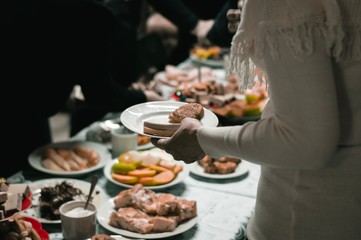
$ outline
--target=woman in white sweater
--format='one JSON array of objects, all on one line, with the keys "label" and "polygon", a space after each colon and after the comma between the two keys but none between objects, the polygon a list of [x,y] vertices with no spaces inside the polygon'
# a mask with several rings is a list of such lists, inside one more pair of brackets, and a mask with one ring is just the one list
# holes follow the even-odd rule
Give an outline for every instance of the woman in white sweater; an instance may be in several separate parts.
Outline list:
[{"label": "woman in white sweater", "polygon": [[181,127],[172,138],[165,139],[151,139],[155,145],[173,155],[175,159],[181,159],[189,163],[202,158],[205,154],[215,157],[232,155],[261,165],[261,172],[254,215],[251,219],[248,228],[247,237],[251,240],[296,240],[337,240],[341,239],[354,240],[361,239],[361,1],[354,0],[246,0],[243,9],[241,22],[232,42],[230,72],[238,74],[242,88],[252,87],[254,78],[254,67],[261,69],[266,77],[270,99],[260,121],[247,123],[241,126],[215,127],[204,127],[197,119],[184,119]]}]

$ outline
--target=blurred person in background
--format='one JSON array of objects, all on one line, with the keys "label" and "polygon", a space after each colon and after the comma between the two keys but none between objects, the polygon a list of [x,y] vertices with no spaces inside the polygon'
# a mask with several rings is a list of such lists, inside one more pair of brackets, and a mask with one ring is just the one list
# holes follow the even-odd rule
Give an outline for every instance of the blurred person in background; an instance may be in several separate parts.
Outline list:
[{"label": "blurred person in background", "polygon": [[170,139],[151,139],[153,144],[171,154],[175,158],[189,163],[202,159],[206,154],[212,157],[233,156],[261,165],[261,170],[256,201],[255,210],[247,226],[247,239],[252,240],[282,239],[293,240],[298,239],[317,240],[360,239],[361,233],[361,104],[361,40],[361,5],[358,0],[334,0],[330,1],[300,0],[283,0],[279,1],[259,0],[245,1],[242,11],[241,20],[232,42],[229,73],[237,74],[242,89],[250,88],[254,84],[256,67],[264,72],[270,99],[262,114],[261,120],[238,126],[222,127],[204,127],[197,119],[187,118],[183,120],[179,129]]},{"label": "blurred person in background", "polygon": [[149,18],[147,22],[147,32],[156,32],[162,35],[168,34],[176,40],[171,43],[172,50],[169,53],[168,64],[177,65],[188,58],[191,50],[197,43],[204,46],[215,45],[226,48],[230,47],[231,42],[233,35],[227,28],[228,21],[226,17],[227,10],[237,8],[237,0],[232,0],[192,1],[186,0],[172,1],[169,3],[160,4],[161,1],[152,1],[148,0],[155,12]]},{"label": "blurred person in background", "polygon": [[[4,2],[1,7],[2,41],[1,47],[3,88],[2,100],[4,121],[8,122],[4,132],[5,146],[2,159],[3,166],[0,171],[0,177],[8,177],[20,170],[26,171],[28,167],[28,155],[37,148],[51,142],[51,134],[49,124],[49,118],[64,108],[75,85],[80,85],[86,101],[100,116],[110,112],[119,112],[132,105],[144,102],[164,99],[155,92],[134,90],[127,87],[134,79],[134,56],[133,49],[128,48],[129,41],[121,35],[130,30],[125,26],[119,28],[118,22],[109,10],[97,2],[84,0],[15,0]],[[117,61],[123,61],[114,68],[114,44],[120,44],[123,59]]]}]

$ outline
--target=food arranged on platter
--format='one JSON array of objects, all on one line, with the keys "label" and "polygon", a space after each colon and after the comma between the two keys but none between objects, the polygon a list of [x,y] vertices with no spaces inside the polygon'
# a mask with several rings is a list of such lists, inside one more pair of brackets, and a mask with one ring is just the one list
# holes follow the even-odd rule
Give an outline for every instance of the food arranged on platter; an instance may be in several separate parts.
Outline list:
[{"label": "food arranged on platter", "polygon": [[190,55],[190,60],[194,63],[200,65],[208,66],[214,68],[224,68],[225,66],[225,60],[226,56],[230,53],[228,48],[222,48],[218,46],[201,46],[197,45],[191,50]]},{"label": "food arranged on platter", "polygon": [[222,59],[222,48],[218,46],[210,46],[208,47],[196,46],[191,50],[191,54],[192,54],[196,57],[203,60],[210,59]]},{"label": "food arranged on platter", "polygon": [[63,204],[69,201],[74,200],[77,198],[81,198],[85,199],[85,195],[82,190],[76,187],[70,182],[64,181],[61,182],[53,186],[49,186],[41,188],[40,196],[38,200],[39,206],[40,217],[45,219],[52,220],[59,220],[60,218],[59,207]]},{"label": "food arranged on platter", "polygon": [[49,236],[47,232],[42,229],[42,225],[34,219],[27,217],[22,216],[21,214],[17,213],[6,219],[0,221],[0,239],[9,240],[23,239],[26,240],[48,240]]},{"label": "food arranged on platter", "polygon": [[204,109],[202,105],[197,103],[188,103],[177,108],[173,111],[169,113],[167,122],[160,122],[158,118],[157,121],[151,120],[144,121],[144,133],[152,135],[167,137],[171,137],[179,127],[182,120],[187,117],[194,118],[200,120],[204,117]]},{"label": "food arranged on platter", "polygon": [[205,173],[214,174],[225,174],[234,173],[236,169],[241,162],[241,159],[227,156],[226,157],[214,158],[211,157],[207,155],[204,158],[198,161],[198,164],[202,166],[204,170]]},{"label": "food arranged on platter", "polygon": [[66,176],[76,176],[83,175],[101,168],[105,166],[108,161],[111,160],[111,155],[108,148],[103,144],[90,141],[73,141],[69,141],[57,142],[48,144],[38,148],[31,153],[28,159],[30,166],[38,170],[47,174]]},{"label": "food arranged on platter", "polygon": [[45,168],[53,170],[69,172],[72,171],[79,171],[83,169],[91,168],[99,163],[99,155],[92,149],[79,146],[74,147],[76,148],[71,149],[63,148],[59,148],[49,147],[45,150],[44,155],[42,160],[42,164]]},{"label": "food arranged on platter", "polygon": [[[212,69],[205,67],[200,67],[201,71],[199,73],[196,67],[188,69],[180,69],[176,67],[167,65],[169,66],[165,68],[165,73],[156,75],[154,80],[160,83],[173,86],[173,92],[169,97],[175,100],[189,103],[196,102],[201,104],[215,113],[219,116],[230,118],[240,118],[254,116],[260,116],[268,99],[266,84],[261,84],[259,80],[255,80],[255,85],[250,89],[240,91],[238,81],[235,75],[231,75],[222,80],[216,75]],[[191,75],[195,76],[192,81],[185,81],[173,80],[175,79],[179,79],[190,71],[195,72]]]},{"label": "food arranged on platter", "polygon": [[108,223],[110,226],[142,234],[168,232],[174,231],[178,225],[188,221],[197,216],[197,205],[196,201],[178,197],[174,195],[166,193],[160,193],[156,194],[153,190],[146,189],[140,184],[136,184],[130,189],[121,191],[114,199],[114,210],[111,214]]},{"label": "food arranged on platter", "polygon": [[216,80],[218,77],[214,71],[209,67],[204,66],[200,67],[192,67],[181,69],[173,65],[165,65],[165,71],[159,73],[154,76],[155,80],[161,83],[177,89],[186,89],[187,87],[200,82],[207,82]]},{"label": "food arranged on platter", "polygon": [[[31,201],[33,202],[31,207],[22,212],[25,215],[36,219],[43,224],[56,224],[60,223],[59,207],[64,203],[73,200],[80,200],[84,201],[87,198],[91,184],[89,182],[70,178],[50,178],[36,181],[29,184],[32,194]],[[94,190],[89,200],[97,207],[106,200],[107,196],[102,188],[96,185]]]},{"label": "food arranged on platter", "polygon": [[128,151],[122,154],[118,157],[118,161],[112,165],[111,170],[111,175],[112,179],[118,182],[125,184],[134,185],[139,183],[145,186],[154,186],[166,184],[174,180],[177,176],[183,169],[183,165],[178,163],[168,154],[164,154],[164,151],[156,148],[151,150],[145,151]]},{"label": "food arranged on platter", "polygon": [[240,117],[260,116],[268,100],[268,96],[265,85],[261,85],[257,80],[255,85],[252,89],[248,89],[244,91],[242,95],[238,94],[228,94],[221,96],[214,95],[209,98],[210,106],[213,112],[220,116],[235,118]]},{"label": "food arranged on platter", "polygon": [[1,178],[0,181],[0,220],[7,218],[30,207],[31,203],[31,193],[28,184],[18,183],[11,183],[7,182],[5,178]]}]

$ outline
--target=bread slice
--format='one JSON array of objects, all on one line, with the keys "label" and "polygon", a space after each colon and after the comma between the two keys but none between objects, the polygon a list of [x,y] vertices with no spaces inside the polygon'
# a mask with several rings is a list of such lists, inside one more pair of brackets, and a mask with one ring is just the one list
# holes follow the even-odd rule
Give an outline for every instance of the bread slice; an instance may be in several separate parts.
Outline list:
[{"label": "bread slice", "polygon": [[180,123],[183,119],[187,117],[194,118],[200,120],[203,118],[204,114],[204,109],[202,105],[198,103],[188,103],[179,107],[175,110],[169,114],[169,122],[174,123]]},{"label": "bread slice", "polygon": [[195,118],[199,120],[203,119],[204,113],[204,109],[202,105],[198,103],[188,103],[179,107],[169,114],[168,119],[163,117],[159,118],[155,118],[149,119],[143,122],[143,132],[146,134],[163,137],[171,137],[177,130],[180,126],[180,122],[187,117]]}]

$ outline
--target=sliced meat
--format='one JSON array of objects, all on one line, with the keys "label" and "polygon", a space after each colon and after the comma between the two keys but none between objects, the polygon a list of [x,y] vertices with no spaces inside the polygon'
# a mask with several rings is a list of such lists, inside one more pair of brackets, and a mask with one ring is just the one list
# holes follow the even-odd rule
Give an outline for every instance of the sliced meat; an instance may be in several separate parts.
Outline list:
[{"label": "sliced meat", "polygon": [[177,200],[178,198],[172,194],[160,193],[157,197],[158,205],[157,210],[157,214],[160,216],[170,215],[170,214],[174,215],[175,214],[178,208],[178,202]]},{"label": "sliced meat", "polygon": [[153,232],[170,232],[174,230],[177,227],[178,223],[177,217],[172,217],[154,216],[156,217],[152,217],[151,220],[153,224]]},{"label": "sliced meat", "polygon": [[189,200],[181,198],[177,200],[179,205],[178,208],[178,214],[180,222],[183,222],[193,218],[197,216],[197,208],[196,201],[192,200]]},{"label": "sliced meat", "polygon": [[134,232],[145,234],[152,232],[153,228],[153,223],[151,222],[151,218],[145,213],[138,209],[130,208],[121,208],[117,211],[112,213],[109,220],[109,225],[118,228]]},{"label": "sliced meat", "polygon": [[226,174],[235,172],[236,167],[237,169],[238,164],[234,162],[229,161],[225,162],[221,162],[215,161],[214,164],[215,168],[216,167],[218,175],[219,174]]}]

